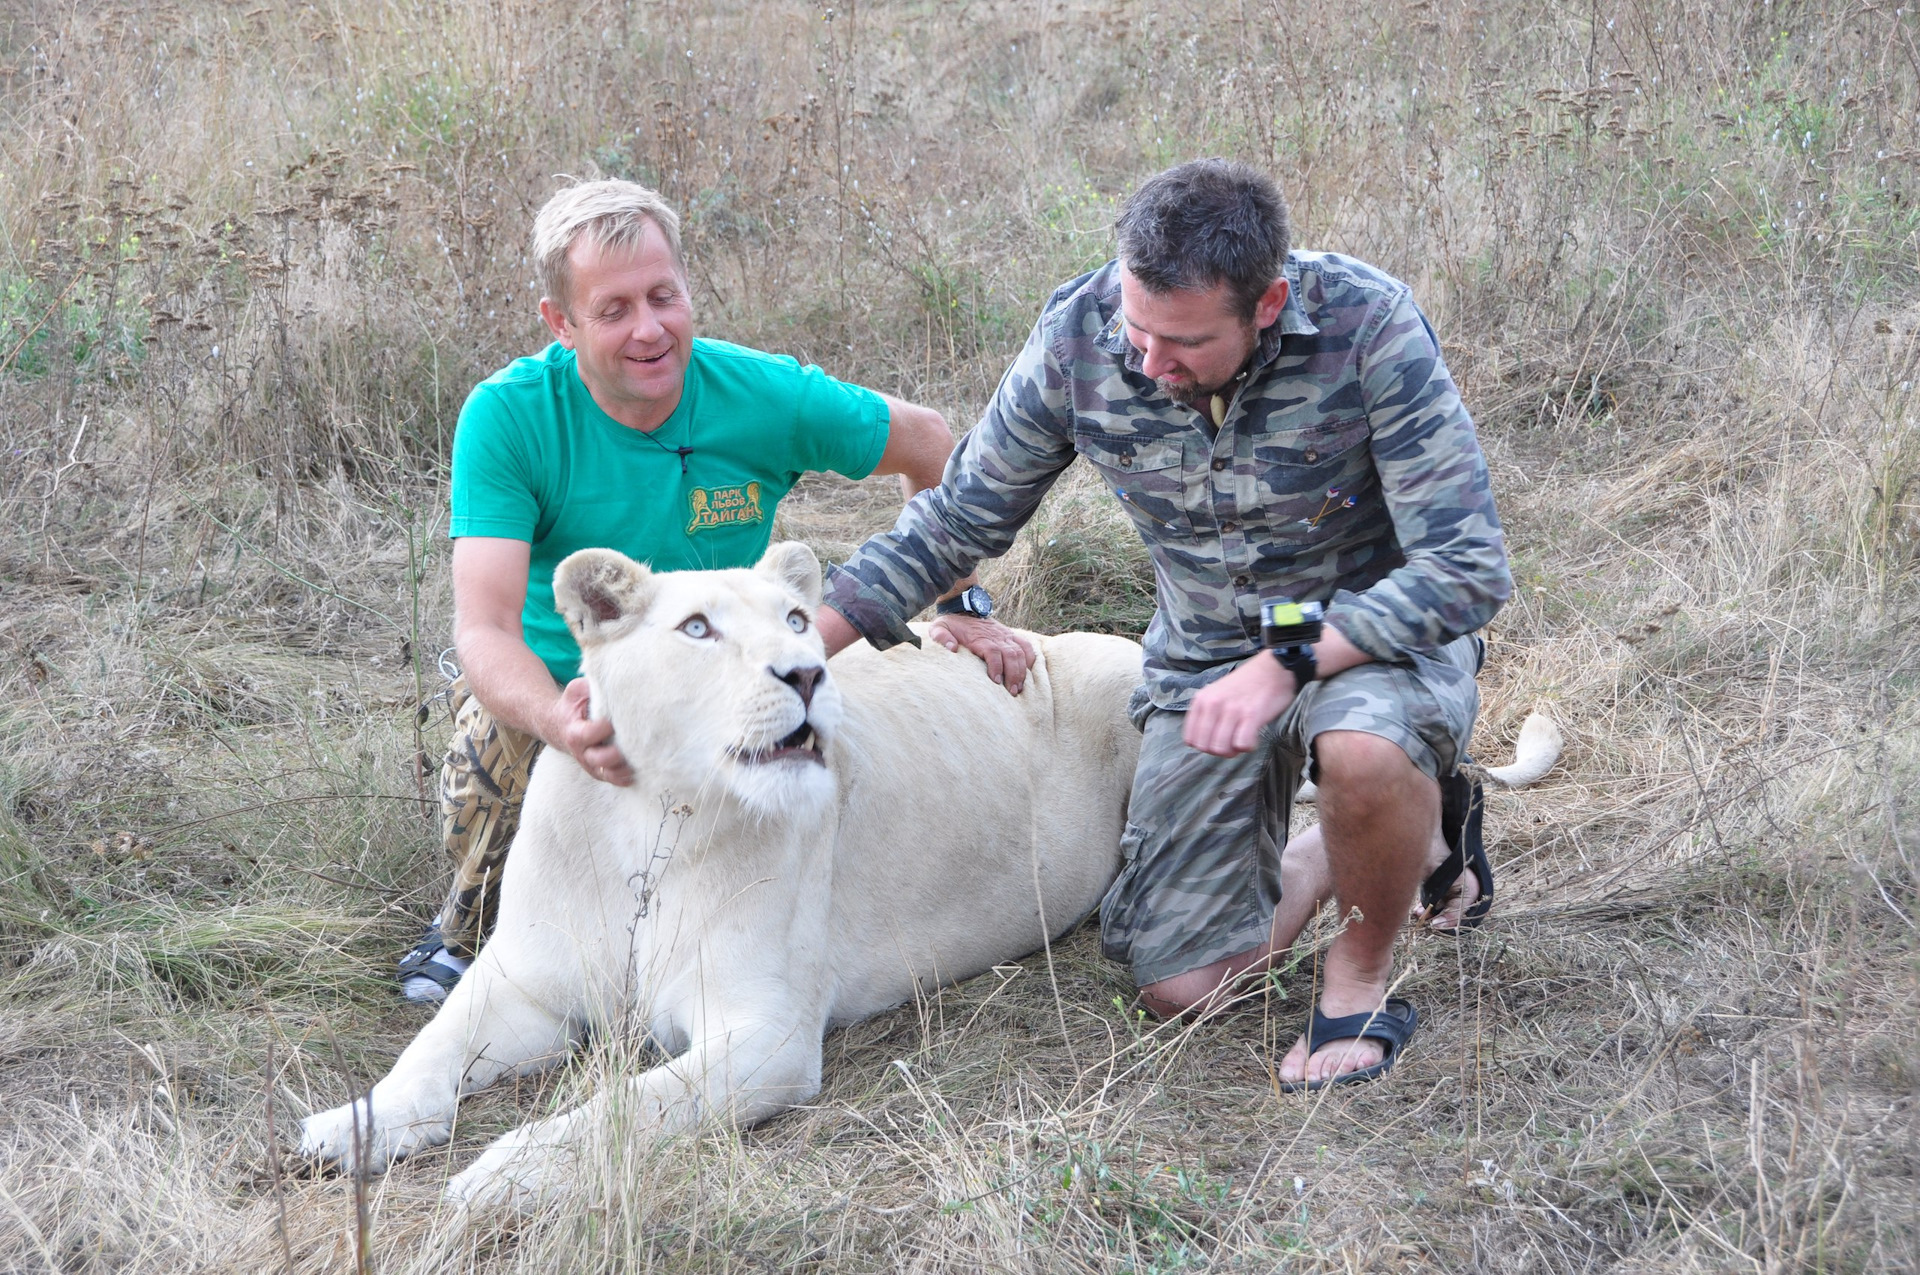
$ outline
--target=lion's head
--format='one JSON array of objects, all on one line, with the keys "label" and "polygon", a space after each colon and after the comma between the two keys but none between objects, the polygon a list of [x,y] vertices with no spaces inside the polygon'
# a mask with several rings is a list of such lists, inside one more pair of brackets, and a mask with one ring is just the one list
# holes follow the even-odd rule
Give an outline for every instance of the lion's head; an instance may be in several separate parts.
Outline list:
[{"label": "lion's head", "polygon": [[665,781],[684,797],[711,791],[716,781],[762,814],[806,813],[832,797],[836,785],[824,761],[842,716],[841,696],[829,672],[812,616],[821,599],[821,567],[811,550],[796,541],[774,544],[753,569],[657,573],[613,550],[591,549],[570,554],[555,570],[555,600],[581,648],[595,715],[612,719],[620,748],[640,775]]}]

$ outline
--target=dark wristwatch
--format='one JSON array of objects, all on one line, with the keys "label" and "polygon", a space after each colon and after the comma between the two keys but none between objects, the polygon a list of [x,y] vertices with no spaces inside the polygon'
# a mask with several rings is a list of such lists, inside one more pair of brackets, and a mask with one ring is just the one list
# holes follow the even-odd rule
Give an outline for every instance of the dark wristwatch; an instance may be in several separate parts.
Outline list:
[{"label": "dark wristwatch", "polygon": [[936,603],[937,615],[954,615],[963,614],[986,619],[993,614],[993,602],[987,590],[977,584],[969,587],[953,597]]},{"label": "dark wristwatch", "polygon": [[1296,694],[1318,678],[1317,661],[1312,647],[1322,634],[1324,609],[1319,602],[1292,603],[1289,599],[1262,604],[1262,646],[1269,650],[1279,664],[1293,674],[1296,680]]}]

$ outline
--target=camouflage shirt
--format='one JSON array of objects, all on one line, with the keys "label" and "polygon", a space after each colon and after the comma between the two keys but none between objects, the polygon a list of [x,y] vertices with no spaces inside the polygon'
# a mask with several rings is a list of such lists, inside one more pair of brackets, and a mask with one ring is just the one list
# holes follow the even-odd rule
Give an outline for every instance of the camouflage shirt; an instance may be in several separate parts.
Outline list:
[{"label": "camouflage shirt", "polygon": [[1484,457],[1431,329],[1404,284],[1355,259],[1328,253],[1294,252],[1286,263],[1290,294],[1280,317],[1264,331],[1220,426],[1159,390],[1123,332],[1116,262],[1057,289],[983,416],[952,454],[941,485],[911,500],[892,531],[872,537],[831,574],[825,600],[878,647],[915,639],[903,623],[983,559],[1001,556],[1065,467],[1083,455],[1120,500],[1152,554],[1158,606],[1144,639],[1148,693],[1161,708],[1185,708],[1193,693],[1259,649],[1260,602],[1277,598],[1325,602],[1329,623],[1376,660],[1405,661],[1484,625],[1509,595],[1512,584]]}]

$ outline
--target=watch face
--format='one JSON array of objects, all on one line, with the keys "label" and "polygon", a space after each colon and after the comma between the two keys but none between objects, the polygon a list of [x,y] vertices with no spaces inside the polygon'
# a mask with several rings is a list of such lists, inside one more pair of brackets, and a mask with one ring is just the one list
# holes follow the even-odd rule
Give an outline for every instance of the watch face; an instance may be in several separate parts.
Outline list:
[{"label": "watch face", "polygon": [[962,602],[968,612],[982,618],[992,615],[993,605],[990,595],[983,587],[976,585],[968,588],[961,596]]}]

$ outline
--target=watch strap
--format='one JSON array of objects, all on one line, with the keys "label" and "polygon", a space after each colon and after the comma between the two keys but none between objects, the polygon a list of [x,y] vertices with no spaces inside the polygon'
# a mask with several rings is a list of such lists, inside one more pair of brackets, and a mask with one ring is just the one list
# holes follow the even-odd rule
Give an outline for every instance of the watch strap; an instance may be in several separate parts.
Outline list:
[{"label": "watch strap", "polygon": [[992,610],[992,598],[982,586],[972,585],[950,598],[937,602],[935,608],[936,614],[941,616],[964,614],[979,617],[991,616]]},{"label": "watch strap", "polygon": [[1270,648],[1277,662],[1294,676],[1296,681],[1295,694],[1299,694],[1310,683],[1318,679],[1317,661],[1313,648],[1308,645],[1292,645],[1282,647]]}]

